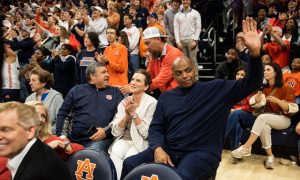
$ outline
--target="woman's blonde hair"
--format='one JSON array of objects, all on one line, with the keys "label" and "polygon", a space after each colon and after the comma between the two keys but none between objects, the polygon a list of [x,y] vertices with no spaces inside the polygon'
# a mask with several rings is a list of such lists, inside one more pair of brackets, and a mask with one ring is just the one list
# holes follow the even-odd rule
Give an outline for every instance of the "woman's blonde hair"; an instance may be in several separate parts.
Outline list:
[{"label": "woman's blonde hair", "polygon": [[51,128],[52,130],[52,126],[50,121],[49,120],[48,112],[47,109],[44,104],[40,101],[29,101],[24,103],[33,107],[40,106],[44,107],[46,114],[45,121],[45,123],[42,127],[41,125],[39,131],[38,135],[38,138],[42,141],[46,140],[48,137],[52,135]]}]

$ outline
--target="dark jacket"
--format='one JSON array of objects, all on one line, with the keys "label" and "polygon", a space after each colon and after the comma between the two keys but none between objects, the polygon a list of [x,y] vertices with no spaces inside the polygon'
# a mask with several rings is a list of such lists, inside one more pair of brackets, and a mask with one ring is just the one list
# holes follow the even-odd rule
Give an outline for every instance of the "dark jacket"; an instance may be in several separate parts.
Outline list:
[{"label": "dark jacket", "polygon": [[218,79],[235,80],[236,69],[241,66],[245,67],[246,69],[247,63],[244,62],[246,61],[237,60],[230,63],[229,63],[226,61],[225,61],[218,65],[217,69],[216,70],[215,78]]},{"label": "dark jacket", "polygon": [[[98,89],[92,84],[85,83],[85,84],[78,85],[72,88],[67,95],[58,113],[57,118],[56,133],[59,137],[61,135],[63,126],[65,119],[72,110],[72,129],[70,135],[70,139],[74,142],[81,144],[85,146],[92,141],[88,138],[91,136],[88,132],[92,126],[104,128],[111,122],[117,110],[117,107],[123,98],[123,96],[118,88],[114,87],[108,87],[104,89]],[[106,131],[106,138],[112,138],[111,133],[111,129],[108,130],[110,131]]]},{"label": "dark jacket", "polygon": [[35,43],[32,38],[28,37],[20,41],[17,40],[17,38],[14,38],[13,41],[10,42],[11,49],[15,51],[18,50],[18,59],[20,64],[25,64],[29,63],[29,60],[33,54],[34,50],[34,47]]},{"label": "dark jacket", "polygon": [[58,155],[55,151],[54,151],[48,146],[39,140],[37,140],[32,146],[27,153],[21,163],[18,169],[14,178],[14,180],[67,180],[71,180],[71,176],[67,167],[65,163]]},{"label": "dark jacket", "polygon": [[75,66],[76,58],[73,56],[69,56],[65,57],[65,59],[63,62],[61,57],[57,56],[52,60],[54,63],[54,89],[58,91],[63,94],[63,97],[67,96],[66,95],[73,86],[74,88],[75,82],[75,78],[76,64]]}]

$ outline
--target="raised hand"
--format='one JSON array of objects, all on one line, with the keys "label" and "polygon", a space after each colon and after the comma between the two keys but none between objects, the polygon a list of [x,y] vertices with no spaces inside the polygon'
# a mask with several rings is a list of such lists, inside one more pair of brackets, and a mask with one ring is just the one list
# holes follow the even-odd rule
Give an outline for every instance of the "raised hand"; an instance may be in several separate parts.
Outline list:
[{"label": "raised hand", "polygon": [[261,45],[261,41],[257,32],[257,23],[252,17],[248,17],[243,21],[242,26],[243,24],[243,34],[241,37],[243,38],[245,46],[249,49],[249,52],[252,57],[256,57],[260,55]]}]

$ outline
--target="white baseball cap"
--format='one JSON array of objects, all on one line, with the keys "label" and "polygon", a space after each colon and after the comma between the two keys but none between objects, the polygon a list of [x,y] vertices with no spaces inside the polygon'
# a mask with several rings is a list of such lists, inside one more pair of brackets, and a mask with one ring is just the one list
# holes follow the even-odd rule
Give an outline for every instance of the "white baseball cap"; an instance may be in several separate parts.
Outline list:
[{"label": "white baseball cap", "polygon": [[158,28],[154,27],[148,27],[150,28],[146,28],[143,32],[143,39],[147,39],[161,37],[165,38],[170,36],[168,36],[163,34]]},{"label": "white baseball cap", "polygon": [[99,11],[103,14],[103,9],[101,7],[97,6],[92,6],[91,9],[94,10],[95,9]]}]

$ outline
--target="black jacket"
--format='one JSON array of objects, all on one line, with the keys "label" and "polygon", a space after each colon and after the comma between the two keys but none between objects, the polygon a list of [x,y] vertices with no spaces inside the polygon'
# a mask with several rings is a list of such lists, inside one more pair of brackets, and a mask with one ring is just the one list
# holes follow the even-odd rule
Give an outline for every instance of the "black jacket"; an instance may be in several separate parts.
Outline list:
[{"label": "black jacket", "polygon": [[17,40],[17,38],[14,38],[13,41],[10,42],[11,49],[15,51],[18,50],[18,57],[19,63],[24,64],[30,63],[29,62],[29,60],[33,54],[34,50],[34,47],[35,43],[32,38],[28,37],[20,41]]},{"label": "black jacket", "polygon": [[29,150],[22,161],[18,169],[17,170],[14,180],[71,180],[71,176],[69,171],[65,163],[58,155],[55,151],[54,151],[48,146],[39,140],[37,140]]}]

